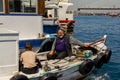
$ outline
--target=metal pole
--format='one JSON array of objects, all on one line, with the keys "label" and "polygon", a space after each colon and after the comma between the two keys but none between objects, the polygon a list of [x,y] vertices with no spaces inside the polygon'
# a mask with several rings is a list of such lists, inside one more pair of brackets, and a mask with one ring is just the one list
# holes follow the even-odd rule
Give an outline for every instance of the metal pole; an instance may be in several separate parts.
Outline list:
[{"label": "metal pole", "polygon": [[30,9],[32,6],[32,1],[30,0]]},{"label": "metal pole", "polygon": [[4,12],[5,14],[9,14],[9,11],[8,0],[4,0]]}]

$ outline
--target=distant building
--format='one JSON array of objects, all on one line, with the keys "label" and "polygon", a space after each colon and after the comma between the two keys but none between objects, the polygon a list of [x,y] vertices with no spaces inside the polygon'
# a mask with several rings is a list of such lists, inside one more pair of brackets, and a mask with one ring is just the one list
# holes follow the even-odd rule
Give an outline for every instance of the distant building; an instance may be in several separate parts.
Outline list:
[{"label": "distant building", "polygon": [[106,14],[107,13],[111,12],[114,13],[112,12],[120,13],[119,10],[107,10],[109,9],[105,10],[101,10],[103,9],[97,11],[97,10],[92,9],[94,10],[91,9],[87,10],[88,9],[84,9],[78,10],[81,8],[120,8],[120,0],[68,0],[71,1],[74,5],[74,7],[70,8],[75,11],[75,15],[77,15],[79,12],[79,14],[83,12],[84,13],[101,13],[101,12]]}]

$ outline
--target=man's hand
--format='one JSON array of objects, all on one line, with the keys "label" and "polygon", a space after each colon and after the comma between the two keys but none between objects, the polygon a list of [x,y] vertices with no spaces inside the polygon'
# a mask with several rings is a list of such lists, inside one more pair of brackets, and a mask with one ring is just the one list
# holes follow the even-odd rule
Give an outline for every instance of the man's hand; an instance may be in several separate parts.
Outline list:
[{"label": "man's hand", "polygon": [[90,43],[84,43],[84,47],[89,47],[90,45]]},{"label": "man's hand", "polygon": [[54,51],[50,51],[49,54],[50,56],[54,55]]}]

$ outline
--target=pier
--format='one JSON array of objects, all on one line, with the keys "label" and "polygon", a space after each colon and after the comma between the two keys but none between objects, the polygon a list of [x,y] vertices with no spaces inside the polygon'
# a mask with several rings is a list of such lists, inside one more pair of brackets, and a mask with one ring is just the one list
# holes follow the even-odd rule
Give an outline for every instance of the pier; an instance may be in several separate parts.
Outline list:
[{"label": "pier", "polygon": [[77,10],[77,14],[80,15],[103,15],[107,16],[114,13],[115,15],[119,15],[120,17],[120,8],[78,8]]}]

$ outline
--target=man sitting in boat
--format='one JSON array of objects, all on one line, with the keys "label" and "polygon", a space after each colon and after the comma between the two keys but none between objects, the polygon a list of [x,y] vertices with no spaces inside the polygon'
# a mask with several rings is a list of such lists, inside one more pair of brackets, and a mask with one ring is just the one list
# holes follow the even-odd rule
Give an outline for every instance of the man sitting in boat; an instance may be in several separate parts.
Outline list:
[{"label": "man sitting in boat", "polygon": [[21,62],[20,67],[20,69],[23,73],[28,74],[33,74],[38,72],[40,70],[38,69],[42,67],[40,62],[39,59],[37,59],[36,53],[32,51],[32,46],[30,42],[27,42],[25,45],[25,52],[21,54],[20,59],[20,64]]},{"label": "man sitting in boat", "polygon": [[48,61],[50,59],[62,59],[68,56],[71,56],[72,55],[72,51],[71,44],[75,44],[80,46],[83,47],[88,47],[89,45],[89,43],[83,43],[80,41],[79,41],[71,36],[67,34],[66,33],[65,29],[62,27],[58,29],[57,36],[54,41],[52,47],[51,51],[47,54]]}]

